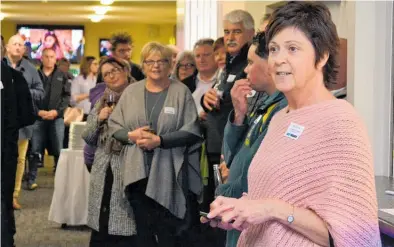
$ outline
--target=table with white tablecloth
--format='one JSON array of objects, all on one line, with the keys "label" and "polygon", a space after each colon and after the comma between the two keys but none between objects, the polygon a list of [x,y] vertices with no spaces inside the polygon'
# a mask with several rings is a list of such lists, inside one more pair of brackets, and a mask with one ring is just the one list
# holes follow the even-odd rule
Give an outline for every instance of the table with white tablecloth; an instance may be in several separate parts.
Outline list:
[{"label": "table with white tablecloth", "polygon": [[87,225],[88,205],[88,200],[90,175],[84,163],[83,150],[78,150],[62,149],[58,162],[55,176],[54,189],[49,215],[49,220],[62,224],[73,225]]}]

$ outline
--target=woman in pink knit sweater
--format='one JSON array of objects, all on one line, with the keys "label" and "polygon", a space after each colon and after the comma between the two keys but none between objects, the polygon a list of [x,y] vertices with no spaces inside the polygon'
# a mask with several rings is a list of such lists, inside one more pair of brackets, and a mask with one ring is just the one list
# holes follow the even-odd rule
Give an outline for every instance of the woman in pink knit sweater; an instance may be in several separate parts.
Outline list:
[{"label": "woman in pink knit sweater", "polygon": [[360,118],[350,104],[343,100],[336,100],[324,85],[336,80],[339,41],[336,29],[328,9],[320,3],[308,2],[290,2],[273,13],[272,19],[266,30],[269,53],[269,64],[277,89],[285,94],[289,106],[276,114],[272,120],[264,141],[255,156],[249,169],[248,178],[248,193],[240,199],[218,197],[212,204],[208,217],[212,226],[243,231],[237,246],[286,247],[328,246],[345,247],[367,247],[380,246],[373,162],[371,149],[366,130]]}]

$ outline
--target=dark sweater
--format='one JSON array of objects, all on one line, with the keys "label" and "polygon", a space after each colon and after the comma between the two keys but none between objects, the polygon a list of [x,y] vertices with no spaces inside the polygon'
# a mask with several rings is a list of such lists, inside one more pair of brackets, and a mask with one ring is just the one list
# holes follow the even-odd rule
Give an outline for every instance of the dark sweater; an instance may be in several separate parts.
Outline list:
[{"label": "dark sweater", "polygon": [[[231,97],[230,92],[233,86],[235,81],[246,77],[244,70],[247,65],[247,56],[249,48],[247,43],[241,50],[239,54],[235,58],[231,58],[230,54],[227,54],[226,61],[226,66],[221,78],[220,82],[223,86],[223,95],[222,99],[220,103],[220,110],[208,112],[205,108],[202,103],[203,97],[201,103],[204,108],[208,113],[207,115],[207,119],[204,125],[206,126],[206,134],[205,132],[207,153],[210,154],[220,154],[222,150],[222,143],[225,125],[226,125],[229,113],[233,110],[233,106]],[[230,79],[233,77],[232,81]]]}]

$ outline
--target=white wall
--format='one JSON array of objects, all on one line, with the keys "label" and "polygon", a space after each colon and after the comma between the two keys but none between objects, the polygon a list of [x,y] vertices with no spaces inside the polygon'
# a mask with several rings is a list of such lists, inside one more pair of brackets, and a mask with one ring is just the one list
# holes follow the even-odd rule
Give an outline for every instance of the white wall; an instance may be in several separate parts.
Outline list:
[{"label": "white wall", "polygon": [[349,40],[353,42],[353,46],[349,45],[351,51],[348,55],[348,65],[351,65],[348,81],[348,88],[349,98],[366,123],[373,148],[374,153],[375,171],[376,175],[381,175],[390,176],[390,172],[392,151],[390,140],[392,126],[391,125],[392,83],[391,79],[393,47],[392,46],[392,32],[393,2],[386,2],[382,1],[370,2],[359,1],[348,3],[349,11],[354,17],[354,33],[349,33]]},{"label": "white wall", "polygon": [[202,38],[211,38],[216,39],[218,32],[216,23],[218,23],[218,5],[216,0],[177,0],[177,47],[183,50],[191,50],[193,47],[196,41]]}]

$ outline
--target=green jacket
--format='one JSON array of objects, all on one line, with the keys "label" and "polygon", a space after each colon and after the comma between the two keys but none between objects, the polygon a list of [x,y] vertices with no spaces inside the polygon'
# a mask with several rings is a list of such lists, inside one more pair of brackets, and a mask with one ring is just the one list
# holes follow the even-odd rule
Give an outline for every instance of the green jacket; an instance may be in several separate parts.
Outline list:
[{"label": "green jacket", "polygon": [[[234,112],[230,113],[229,118],[224,131],[223,150],[226,163],[230,170],[228,179],[226,183],[218,187],[216,191],[216,195],[222,195],[227,197],[240,198],[243,192],[247,192],[248,188],[247,179],[247,175],[250,164],[253,158],[265,136],[270,122],[273,116],[287,105],[287,101],[282,92],[276,92],[261,102],[261,105],[246,118],[243,125],[237,126],[233,124]],[[236,230],[232,230],[227,232],[227,238],[226,247],[236,247],[240,233]]]}]

